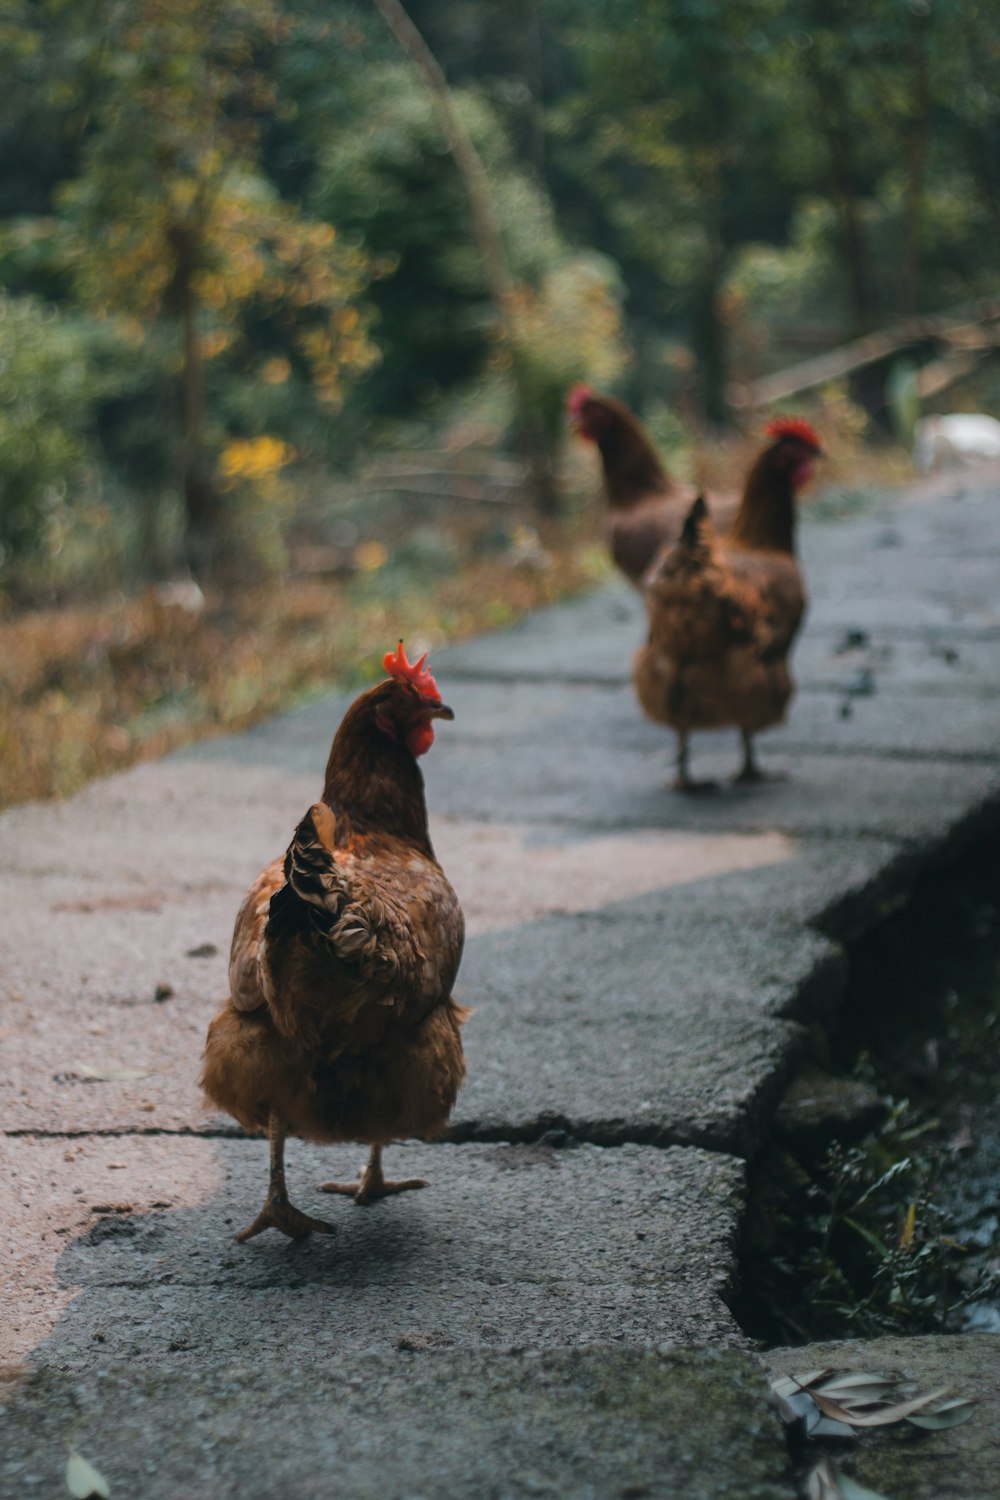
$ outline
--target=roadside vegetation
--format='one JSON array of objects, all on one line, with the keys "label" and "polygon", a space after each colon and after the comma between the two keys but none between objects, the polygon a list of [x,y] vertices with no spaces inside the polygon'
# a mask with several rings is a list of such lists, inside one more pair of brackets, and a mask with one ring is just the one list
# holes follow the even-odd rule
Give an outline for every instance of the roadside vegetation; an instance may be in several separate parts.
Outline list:
[{"label": "roadside vegetation", "polygon": [[739,1314],[745,1328],[769,1345],[1000,1327],[1000,1229],[997,1222],[997,1148],[1000,1124],[991,1065],[1000,1023],[1000,893],[995,850],[987,846],[975,859],[925,880],[905,910],[858,944],[852,954],[852,982],[837,1037],[814,1042],[813,1053],[854,1097],[858,1085],[879,1118],[871,1129],[860,1114],[853,1130],[842,1124],[838,1136],[806,1139],[806,1131],[781,1131],[753,1167]]}]

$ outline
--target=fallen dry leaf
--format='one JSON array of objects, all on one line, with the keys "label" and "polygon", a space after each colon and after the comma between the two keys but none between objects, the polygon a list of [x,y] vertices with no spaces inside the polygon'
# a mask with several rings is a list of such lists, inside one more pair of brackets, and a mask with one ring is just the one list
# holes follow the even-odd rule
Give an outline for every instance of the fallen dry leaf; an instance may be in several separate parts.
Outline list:
[{"label": "fallen dry leaf", "polygon": [[829,1459],[823,1458],[813,1469],[807,1477],[805,1488],[806,1500],[841,1500],[841,1493],[836,1483]]},{"label": "fallen dry leaf", "polygon": [[[977,1398],[950,1397],[947,1387],[900,1401],[890,1399],[903,1380],[899,1375],[886,1376],[864,1372],[840,1372],[826,1369],[778,1378],[770,1384],[781,1419],[790,1426],[800,1422],[806,1437],[856,1441],[863,1430],[906,1422],[928,1431],[943,1431],[967,1421],[973,1414]],[[843,1496],[850,1500],[862,1500],[870,1494],[845,1476],[839,1490],[829,1491],[831,1469],[818,1465],[811,1475],[811,1497]]]},{"label": "fallen dry leaf", "polygon": [[892,1425],[905,1419],[912,1413],[941,1399],[949,1394],[949,1387],[943,1387],[926,1395],[914,1397],[909,1400],[875,1410],[864,1410],[843,1405],[826,1397],[820,1391],[812,1391],[811,1396],[823,1413],[835,1420],[847,1423],[853,1426],[865,1428]]},{"label": "fallen dry leaf", "polygon": [[909,1416],[906,1420],[912,1425],[931,1431],[941,1431],[961,1424],[973,1416],[977,1398],[954,1398],[944,1403],[935,1411],[922,1411]]},{"label": "fallen dry leaf", "polygon": [[806,1492],[807,1500],[886,1500],[886,1497],[859,1484],[846,1474],[829,1458],[823,1458],[811,1472],[806,1481]]},{"label": "fallen dry leaf", "polygon": [[79,1454],[71,1450],[66,1469],[66,1485],[71,1495],[77,1500],[90,1500],[97,1495],[103,1500],[109,1500],[110,1488],[107,1481],[99,1471]]}]

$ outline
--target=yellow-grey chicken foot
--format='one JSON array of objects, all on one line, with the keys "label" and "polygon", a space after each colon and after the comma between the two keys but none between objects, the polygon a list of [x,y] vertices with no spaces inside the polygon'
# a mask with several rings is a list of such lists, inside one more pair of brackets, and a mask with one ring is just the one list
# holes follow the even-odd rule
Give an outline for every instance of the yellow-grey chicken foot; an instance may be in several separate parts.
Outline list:
[{"label": "yellow-grey chicken foot", "polygon": [[299,1239],[313,1232],[332,1234],[336,1232],[334,1226],[303,1213],[289,1203],[284,1172],[284,1147],[286,1131],[279,1117],[272,1112],[269,1123],[270,1165],[269,1187],[264,1207],[252,1223],[234,1236],[237,1241],[244,1242],[273,1227],[292,1238]]},{"label": "yellow-grey chicken foot", "polygon": [[689,774],[689,746],[687,736],[683,734],[678,734],[678,745],[677,768],[673,785],[673,790],[687,794],[711,793],[718,790],[719,783],[712,779],[694,779]]},{"label": "yellow-grey chicken foot", "polygon": [[748,731],[741,731],[744,755],[743,763],[739,771],[733,779],[735,784],[757,784],[787,780],[787,773],[780,771],[764,771],[755,759],[752,736]]},{"label": "yellow-grey chicken foot", "polygon": [[360,1172],[358,1180],[352,1183],[330,1182],[319,1185],[319,1191],[353,1197],[356,1205],[362,1205],[400,1192],[422,1188],[428,1185],[428,1179],[416,1178],[391,1181],[384,1178],[381,1163],[381,1147],[373,1146],[368,1163]]}]

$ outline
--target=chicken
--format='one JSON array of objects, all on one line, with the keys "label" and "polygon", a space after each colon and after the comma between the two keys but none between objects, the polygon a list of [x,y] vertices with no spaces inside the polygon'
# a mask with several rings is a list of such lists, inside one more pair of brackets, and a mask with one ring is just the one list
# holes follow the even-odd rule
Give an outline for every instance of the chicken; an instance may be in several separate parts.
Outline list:
[{"label": "chicken", "polygon": [[370,1157],[357,1182],[321,1184],[320,1191],[351,1195],[358,1204],[426,1184],[422,1179],[388,1182],[382,1174],[381,1151],[393,1139],[441,1134],[465,1073],[460,1028],[467,1014],[451,997],[462,951],[465,924],[458,900],[436,860],[429,838],[422,774],[416,761],[434,742],[433,720],[453,718],[422,658],[410,665],[400,644],[383,659],[388,677],[358,697],[345,714],[329,753],[323,794],[300,821],[285,855],[267,866],[251,887],[236,917],[229,967],[230,996],[208,1027],[201,1083],[208,1098],[250,1131],[267,1131],[270,1143],[270,1181],[264,1208],[236,1238],[245,1241],[272,1226],[295,1238],[333,1228],[290,1204],[284,1177],[284,1143],[288,1133],[321,1142],[360,1141],[371,1145]]},{"label": "chicken", "polygon": [[679,540],[652,572],[644,590],[650,629],[647,644],[635,655],[633,675],[639,702],[649,718],[673,727],[678,736],[677,790],[694,791],[711,784],[692,780],[689,773],[689,737],[692,730],[737,726],[742,734],[744,759],[736,780],[746,782],[765,779],[754,757],[753,734],[782,720],[794,689],[786,659],[804,615],[806,596],[794,545],[795,496],[808,480],[821,449],[815,431],[799,419],[782,417],[765,428],[771,441],[752,466],[732,532],[720,542],[714,535],[704,500],[699,497],[689,512]]},{"label": "chicken", "polygon": [[[601,455],[608,512],[606,530],[613,561],[632,583],[640,588],[646,573],[663,551],[678,540],[685,516],[698,491],[694,486],[678,483],[666,474],[652,444],[636,417],[624,404],[612,398],[595,394],[588,386],[578,385],[567,394],[566,405],[570,426],[582,437],[596,444]],[[725,520],[734,510],[738,497],[719,497],[714,501],[716,512]]]}]

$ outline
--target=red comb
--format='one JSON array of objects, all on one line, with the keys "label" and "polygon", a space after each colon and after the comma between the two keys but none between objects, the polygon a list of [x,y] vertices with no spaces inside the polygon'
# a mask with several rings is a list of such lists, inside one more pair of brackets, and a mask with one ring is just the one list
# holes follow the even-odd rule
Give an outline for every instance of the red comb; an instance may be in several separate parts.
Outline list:
[{"label": "red comb", "polygon": [[383,668],[390,677],[408,682],[415,687],[421,696],[437,704],[441,703],[441,695],[432,674],[423,667],[428,657],[426,652],[414,663],[409,663],[404,652],[403,641],[399,640],[395,652],[387,652],[383,658]]},{"label": "red comb", "polygon": [[570,416],[577,420],[581,417],[583,407],[594,395],[592,388],[584,384],[577,384],[568,391],[566,398],[566,409]]},{"label": "red comb", "polygon": [[777,417],[765,425],[764,432],[765,436],[776,441],[785,438],[793,438],[820,453],[821,445],[818,435],[811,425],[803,419],[795,417]]}]

